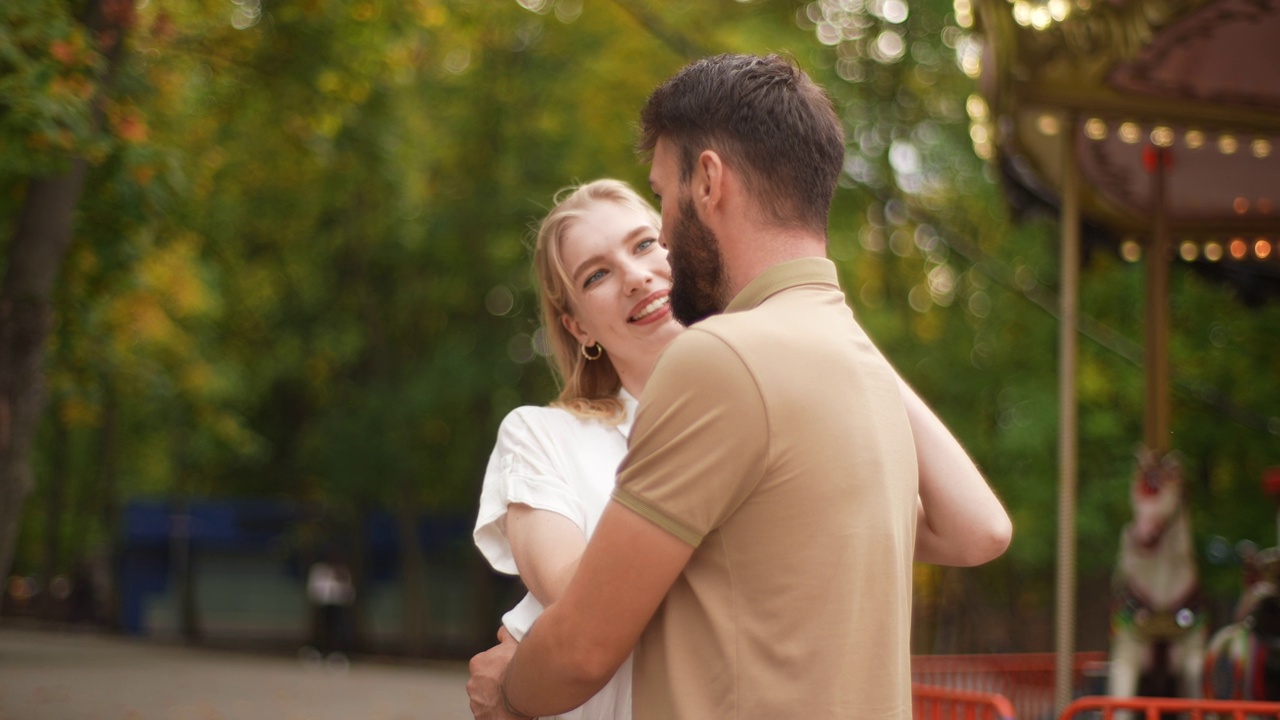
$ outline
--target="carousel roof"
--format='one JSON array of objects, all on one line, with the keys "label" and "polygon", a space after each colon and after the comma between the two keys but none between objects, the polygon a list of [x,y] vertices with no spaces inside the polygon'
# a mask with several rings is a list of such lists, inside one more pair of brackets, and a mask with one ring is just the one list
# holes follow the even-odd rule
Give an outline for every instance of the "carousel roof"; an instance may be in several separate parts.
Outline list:
[{"label": "carousel roof", "polygon": [[[1128,260],[1139,260],[1156,218],[1154,170],[1161,157],[1165,158],[1165,212],[1175,257],[1236,286],[1247,302],[1280,296],[1280,0],[976,0],[983,45],[980,74],[982,95],[969,101],[975,147],[985,157],[997,156],[1014,198],[1058,204],[1064,168],[1064,149],[1070,148],[1081,177],[1081,202],[1088,239],[1114,244]],[[958,15],[967,8],[967,0],[957,0]]]}]

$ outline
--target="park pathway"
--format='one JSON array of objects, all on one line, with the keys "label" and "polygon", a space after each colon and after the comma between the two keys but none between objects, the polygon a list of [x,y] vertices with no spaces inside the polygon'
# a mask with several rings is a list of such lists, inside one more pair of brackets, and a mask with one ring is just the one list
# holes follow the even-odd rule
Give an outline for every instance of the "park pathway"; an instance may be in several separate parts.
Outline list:
[{"label": "park pathway", "polygon": [[467,720],[471,718],[465,693],[466,669],[462,662],[407,666],[355,661],[346,671],[335,671],[289,658],[187,648],[130,639],[80,633],[41,632],[0,628],[0,720]]}]

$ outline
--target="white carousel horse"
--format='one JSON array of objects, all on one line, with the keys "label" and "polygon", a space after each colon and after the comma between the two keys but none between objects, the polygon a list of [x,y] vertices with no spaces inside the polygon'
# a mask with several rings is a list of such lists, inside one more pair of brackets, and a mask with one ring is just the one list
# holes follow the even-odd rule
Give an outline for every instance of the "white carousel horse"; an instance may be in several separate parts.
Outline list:
[{"label": "white carousel horse", "polygon": [[1114,697],[1151,696],[1199,698],[1207,634],[1188,516],[1184,500],[1184,484],[1176,455],[1170,453],[1159,456],[1144,449],[1138,453],[1139,464],[1129,491],[1134,518],[1123,530],[1116,574],[1109,670],[1109,693]]},{"label": "white carousel horse", "polygon": [[1280,701],[1280,597],[1277,592],[1277,583],[1280,578],[1280,548],[1269,548],[1244,559],[1244,592],[1236,610],[1234,622],[1218,630],[1210,640],[1204,668],[1204,693],[1209,699]]}]

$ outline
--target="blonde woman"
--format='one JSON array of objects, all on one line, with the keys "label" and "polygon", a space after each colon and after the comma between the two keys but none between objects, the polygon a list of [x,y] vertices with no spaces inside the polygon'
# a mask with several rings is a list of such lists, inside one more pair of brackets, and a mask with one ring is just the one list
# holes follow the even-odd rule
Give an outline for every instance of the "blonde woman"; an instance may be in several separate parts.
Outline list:
[{"label": "blonde woman", "polygon": [[[530,593],[503,618],[504,629],[519,641],[545,607],[556,601],[570,582],[586,543],[611,496],[617,468],[624,455],[637,401],[662,350],[682,329],[667,306],[672,280],[666,250],[658,243],[660,219],[654,209],[622,181],[604,179],[562,191],[538,231],[533,258],[539,283],[542,321],[562,390],[550,407],[519,407],[504,419],[485,476],[474,537],[478,547],[497,571],[519,575]],[[1012,529],[1003,508],[957,441],[909,387],[899,382],[916,441],[920,498],[915,551],[917,561],[953,565],[976,565],[998,556],[1008,544]],[[631,664],[629,659],[597,695],[563,717],[586,720],[625,720],[630,718]]]}]

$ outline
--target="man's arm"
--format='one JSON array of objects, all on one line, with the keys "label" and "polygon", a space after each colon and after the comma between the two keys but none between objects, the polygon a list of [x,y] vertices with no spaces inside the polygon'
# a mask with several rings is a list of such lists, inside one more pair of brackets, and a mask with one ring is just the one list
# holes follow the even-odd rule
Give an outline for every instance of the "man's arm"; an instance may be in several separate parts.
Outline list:
[{"label": "man's arm", "polygon": [[[543,613],[512,655],[512,642],[506,642],[473,658],[468,691],[476,718],[535,717],[563,713],[582,704],[604,686],[625,660],[668,591],[693,554],[693,547],[617,502],[610,501],[563,596]],[[508,714],[503,705],[520,713]]]},{"label": "man's arm", "polygon": [[915,554],[915,561],[949,566],[974,566],[990,561],[1003,553],[1011,541],[1012,525],[1007,513],[976,466],[953,435],[910,387],[899,376],[898,383],[914,436],[919,470],[919,504]]}]

